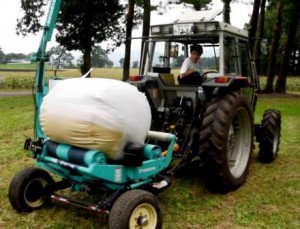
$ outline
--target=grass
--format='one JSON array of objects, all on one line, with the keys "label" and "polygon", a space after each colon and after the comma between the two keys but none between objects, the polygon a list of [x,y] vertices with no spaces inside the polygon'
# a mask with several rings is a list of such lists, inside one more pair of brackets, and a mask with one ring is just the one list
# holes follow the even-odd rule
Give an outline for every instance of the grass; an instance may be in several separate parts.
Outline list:
[{"label": "grass", "polygon": [[[282,126],[280,151],[278,159],[270,164],[260,164],[257,160],[257,148],[252,157],[252,162],[249,175],[246,183],[236,191],[223,195],[212,194],[205,189],[202,181],[196,173],[196,178],[174,177],[172,186],[158,196],[164,209],[164,228],[168,229],[187,228],[193,229],[212,228],[267,228],[300,228],[300,140],[300,96],[284,95],[268,96],[260,95],[255,120],[259,123],[264,110],[268,108],[276,108],[282,112]],[[0,110],[1,114],[0,125],[0,169],[1,173],[0,180],[0,228],[45,228],[49,229],[68,228],[107,228],[106,217],[56,203],[50,208],[43,209],[27,214],[17,214],[10,206],[7,195],[9,183],[17,171],[25,167],[34,165],[35,161],[30,157],[30,153],[22,149],[25,136],[33,136],[33,102],[31,96],[0,98]],[[68,195],[76,197],[86,198],[85,196],[67,192]]]},{"label": "grass", "polygon": [[21,63],[19,64],[12,64],[8,63],[10,64],[0,64],[0,68],[1,70],[10,69],[8,70],[13,69],[24,69],[22,70],[26,69],[26,70],[30,69],[34,69],[36,68],[36,64],[35,63],[31,64],[26,63],[22,64]]}]

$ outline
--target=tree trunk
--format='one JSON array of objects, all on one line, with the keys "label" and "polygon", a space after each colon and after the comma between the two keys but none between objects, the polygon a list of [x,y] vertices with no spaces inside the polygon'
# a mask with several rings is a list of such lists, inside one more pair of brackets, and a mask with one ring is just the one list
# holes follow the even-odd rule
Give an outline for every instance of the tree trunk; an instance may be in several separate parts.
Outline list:
[{"label": "tree trunk", "polygon": [[281,28],[282,20],[282,14],[283,6],[284,6],[282,1],[279,1],[277,8],[277,17],[273,33],[271,46],[271,50],[268,65],[267,81],[266,84],[264,91],[266,93],[273,93],[273,82],[275,77],[276,63],[276,55],[278,50],[280,37]]},{"label": "tree trunk", "polygon": [[297,30],[300,14],[300,5],[299,0],[294,0],[294,5],[292,14],[290,22],[288,26],[287,37],[283,57],[280,65],[280,69],[278,77],[275,86],[275,92],[280,93],[286,93],[286,81],[288,73],[290,56],[291,56],[292,49],[294,46]]},{"label": "tree trunk", "polygon": [[128,80],[130,71],[130,65],[131,47],[131,39],[133,23],[134,14],[134,10],[135,0],[129,0],[128,11],[127,15],[126,28],[126,34],[125,49],[125,53],[123,69],[123,80],[124,82]]},{"label": "tree trunk", "polygon": [[[142,36],[144,37],[148,37],[150,33],[150,28],[151,10],[151,4],[150,0],[144,0],[144,6],[143,23],[143,27]],[[144,70],[144,66],[141,64],[145,62],[145,55],[142,55],[140,61],[140,73],[142,74]],[[141,50],[141,54],[147,52],[147,47],[143,47],[143,43],[142,42]],[[145,50],[143,49],[146,48]]]},{"label": "tree trunk", "polygon": [[225,23],[229,23],[230,25],[230,13],[231,9],[230,8],[230,4],[231,0],[223,0],[224,5],[223,8],[223,20]]},{"label": "tree trunk", "polygon": [[251,54],[254,54],[254,46],[256,34],[257,27],[259,15],[260,4],[261,0],[255,0],[254,2],[253,9],[250,22],[250,26],[248,38],[249,40],[249,45]]},{"label": "tree trunk", "polygon": [[[81,70],[82,75],[83,75],[89,71],[91,67],[91,48],[88,48],[84,50],[83,55],[83,64]],[[87,77],[90,77],[90,75],[89,73]]]},{"label": "tree trunk", "polygon": [[256,41],[255,50],[254,48],[253,58],[255,59],[257,71],[258,74],[261,74],[261,62],[260,64],[261,58],[261,54],[262,56],[261,49],[261,43],[260,43],[264,37],[264,33],[265,17],[265,10],[266,0],[262,0],[261,2],[260,11],[259,21],[258,30],[258,38]]},{"label": "tree trunk", "polygon": [[144,6],[143,23],[143,32],[142,36],[148,37],[150,33],[150,27],[151,11],[151,4],[150,0],[144,0]]}]

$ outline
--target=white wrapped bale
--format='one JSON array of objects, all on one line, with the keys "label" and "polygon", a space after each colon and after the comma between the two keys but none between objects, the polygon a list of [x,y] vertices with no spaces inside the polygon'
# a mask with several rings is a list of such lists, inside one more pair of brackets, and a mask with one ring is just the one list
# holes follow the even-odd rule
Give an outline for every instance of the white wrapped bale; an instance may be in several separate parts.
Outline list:
[{"label": "white wrapped bale", "polygon": [[143,143],[150,128],[151,122],[151,113],[149,104],[144,94],[138,91],[137,88],[129,84],[117,80],[93,78],[78,78],[64,80],[55,86],[45,97],[41,106],[40,117],[40,121],[43,132],[52,140],[60,143],[64,143],[83,148],[89,149],[100,150],[105,153],[108,158],[115,160],[122,159],[124,146],[129,141],[134,141],[139,143]]}]

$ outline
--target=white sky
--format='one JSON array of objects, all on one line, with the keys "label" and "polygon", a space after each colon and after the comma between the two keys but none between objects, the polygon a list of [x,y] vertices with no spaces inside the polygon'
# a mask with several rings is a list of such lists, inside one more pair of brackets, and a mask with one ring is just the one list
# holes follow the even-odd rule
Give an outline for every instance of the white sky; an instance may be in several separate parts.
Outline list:
[{"label": "white sky", "polygon": [[[16,20],[22,16],[21,7],[21,0],[0,0],[0,46],[4,53],[22,53],[26,54],[37,51],[41,35],[42,34],[33,35],[29,35],[25,37],[16,35]],[[249,4],[247,5],[239,3],[233,3],[231,11],[231,24],[242,28],[244,24],[249,21],[249,15],[252,11],[252,6]],[[163,21],[177,15],[178,11],[175,8],[174,12],[170,11],[166,14],[164,16],[152,15],[152,21],[155,25],[159,21]],[[222,8],[223,5],[220,0],[213,0],[213,8]],[[133,34],[136,36],[140,36],[142,32],[137,31]],[[50,47],[56,44],[54,41],[47,46]],[[51,39],[54,40],[54,37]]]}]

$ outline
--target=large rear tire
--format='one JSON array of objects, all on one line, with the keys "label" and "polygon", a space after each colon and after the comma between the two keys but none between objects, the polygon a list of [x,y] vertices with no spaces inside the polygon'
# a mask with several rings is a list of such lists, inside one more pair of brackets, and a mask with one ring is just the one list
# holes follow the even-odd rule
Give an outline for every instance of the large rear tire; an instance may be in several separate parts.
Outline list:
[{"label": "large rear tire", "polygon": [[32,167],[30,168],[26,168],[17,173],[11,182],[9,188],[9,192],[8,194],[10,203],[15,210],[21,213],[24,212],[30,212],[34,210],[42,207],[48,205],[51,201],[50,197],[42,194],[42,190],[46,185],[54,182],[52,178],[47,171],[41,169],[36,167]]},{"label": "large rear tire", "polygon": [[281,114],[279,111],[270,109],[264,112],[263,117],[261,124],[259,135],[257,139],[259,143],[259,151],[258,158],[260,162],[265,163],[269,163],[273,161],[277,158],[278,154],[280,141],[281,123]]},{"label": "large rear tire", "polygon": [[153,194],[149,192],[144,190],[131,190],[126,192],[119,197],[114,204],[109,215],[109,227],[112,229],[133,229],[137,228],[144,229],[158,229],[162,228],[162,220],[163,220],[161,207],[159,202],[157,198]]},{"label": "large rear tire", "polygon": [[248,173],[251,153],[253,149],[253,118],[251,109],[247,99],[241,92],[233,92],[221,97],[214,98],[208,103],[204,113],[202,125],[200,133],[200,154],[202,161],[203,175],[206,186],[210,191],[222,193],[230,191],[235,189],[242,185],[245,181]]}]

